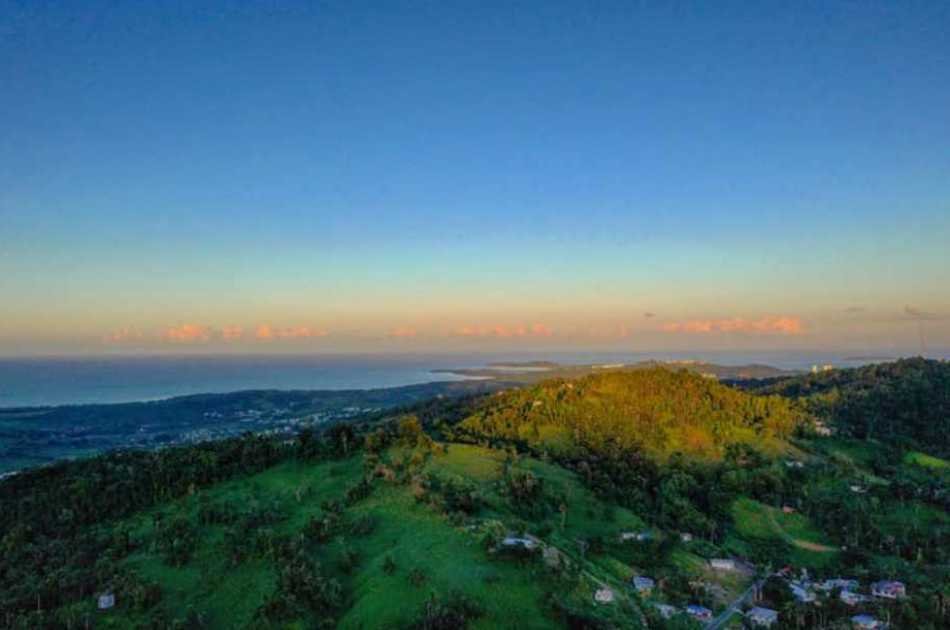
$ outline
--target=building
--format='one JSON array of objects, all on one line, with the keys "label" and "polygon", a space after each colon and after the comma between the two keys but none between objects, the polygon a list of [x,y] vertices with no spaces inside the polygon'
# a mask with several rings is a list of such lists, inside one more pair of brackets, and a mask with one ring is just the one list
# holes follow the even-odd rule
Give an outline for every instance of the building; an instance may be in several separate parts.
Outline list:
[{"label": "building", "polygon": [[876,597],[890,599],[897,599],[906,597],[906,586],[900,581],[885,580],[871,584],[871,593]]},{"label": "building", "polygon": [[614,601],[615,597],[614,593],[611,589],[606,587],[602,587],[597,590],[594,595],[595,601],[602,604],[611,603]]},{"label": "building", "polygon": [[787,505],[783,505],[782,510],[784,514],[791,514],[796,512],[796,510],[794,507]]},{"label": "building", "polygon": [[655,586],[654,580],[648,577],[642,576],[636,576],[632,578],[631,583],[634,589],[640,594],[647,595],[652,592]]},{"label": "building", "polygon": [[712,611],[704,606],[693,604],[686,606],[686,613],[693,617],[695,619],[701,621],[708,621],[712,619]]},{"label": "building", "polygon": [[736,570],[736,564],[735,560],[731,559],[718,558],[714,558],[709,561],[711,567],[716,570],[723,571],[732,571]]},{"label": "building", "polygon": [[847,590],[841,590],[839,594],[839,599],[848,606],[855,606],[869,599],[867,596]]},{"label": "building", "polygon": [[778,612],[769,608],[759,607],[755,607],[746,612],[746,617],[753,626],[758,627],[770,627],[778,621]]},{"label": "building", "polygon": [[692,534],[687,532],[684,532],[680,534],[681,541],[685,543],[691,542],[694,538]]},{"label": "building", "polygon": [[814,593],[797,583],[790,583],[789,586],[793,596],[799,603],[810,603],[815,601],[816,597]]},{"label": "building", "polygon": [[512,536],[506,536],[502,542],[502,546],[509,548],[522,548],[529,551],[535,550],[539,545],[537,539],[529,536],[522,537]]},{"label": "building", "polygon": [[113,608],[115,604],[115,597],[113,593],[109,592],[102,594],[98,596],[98,610],[107,610]]},{"label": "building", "polygon": [[655,606],[658,612],[663,619],[670,619],[676,615],[680,612],[678,608],[674,606],[666,604],[658,603]]},{"label": "building", "polygon": [[878,620],[873,616],[865,614],[861,614],[851,617],[852,626],[857,629],[864,630],[880,630],[886,627],[884,623]]},{"label": "building", "polygon": [[815,583],[814,587],[819,590],[829,592],[837,588],[848,591],[856,591],[859,587],[859,582],[853,579],[839,578],[830,578],[823,581]]},{"label": "building", "polygon": [[651,531],[645,530],[640,532],[622,532],[620,535],[621,542],[627,542],[633,540],[639,542],[644,542],[652,539]]},{"label": "building", "polygon": [[799,460],[786,460],[785,463],[786,467],[791,468],[796,468],[800,469],[804,468],[804,463]]}]

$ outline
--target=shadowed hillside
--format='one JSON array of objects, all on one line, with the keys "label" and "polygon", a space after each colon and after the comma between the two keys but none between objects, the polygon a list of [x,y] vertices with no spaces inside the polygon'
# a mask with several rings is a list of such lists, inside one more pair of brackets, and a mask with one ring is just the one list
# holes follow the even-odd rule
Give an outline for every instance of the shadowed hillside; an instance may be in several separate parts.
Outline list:
[{"label": "shadowed hillside", "polygon": [[816,416],[833,423],[844,433],[863,439],[908,440],[918,446],[924,446],[942,455],[950,455],[950,362],[914,358],[850,369],[834,370],[767,383],[757,388],[759,392],[801,399]]}]

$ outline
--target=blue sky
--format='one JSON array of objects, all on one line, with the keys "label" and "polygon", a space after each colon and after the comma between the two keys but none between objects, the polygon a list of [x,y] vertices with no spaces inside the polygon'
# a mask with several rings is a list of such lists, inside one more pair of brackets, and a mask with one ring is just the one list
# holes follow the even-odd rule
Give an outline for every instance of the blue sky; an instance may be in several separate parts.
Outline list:
[{"label": "blue sky", "polygon": [[0,320],[0,354],[137,351],[167,346],[246,350],[440,349],[489,344],[650,349],[705,347],[915,347],[923,325],[930,344],[950,344],[950,4],[933,3],[802,3],[794,7],[746,3],[388,3],[248,3],[0,2],[0,290],[7,313]]}]

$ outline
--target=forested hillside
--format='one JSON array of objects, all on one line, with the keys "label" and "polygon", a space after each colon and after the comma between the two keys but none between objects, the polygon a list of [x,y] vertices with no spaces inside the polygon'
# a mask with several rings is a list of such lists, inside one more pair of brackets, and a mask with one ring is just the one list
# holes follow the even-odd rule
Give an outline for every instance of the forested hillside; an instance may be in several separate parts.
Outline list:
[{"label": "forested hillside", "polygon": [[690,372],[656,368],[632,372],[612,372],[590,376],[574,381],[549,381],[527,389],[512,390],[494,396],[477,412],[462,422],[459,431],[484,438],[513,441],[561,455],[583,452],[601,454],[638,452],[663,461],[676,452],[707,460],[721,459],[729,445],[748,444],[766,452],[777,452],[803,416],[788,400],[778,396],[753,396]]},{"label": "forested hillside", "polygon": [[[950,463],[925,449],[910,451],[878,440],[794,435],[805,414],[792,399],[738,391],[693,374],[653,370],[634,373],[608,373],[471,398],[438,398],[392,413],[289,436],[252,435],[151,451],[117,452],[18,473],[0,483],[0,628],[278,629],[282,628],[564,629],[703,628],[717,614],[724,627],[739,627],[754,601],[779,613],[778,628],[850,628],[849,618],[860,610],[901,628],[936,630],[950,625]],[[821,591],[822,579],[853,579],[861,609],[841,601],[837,589]],[[907,595],[892,601],[871,596],[872,582],[901,579]],[[114,596],[114,606],[99,608],[99,595]],[[810,601],[798,600],[793,587],[813,594]]]},{"label": "forested hillside", "polygon": [[918,446],[925,446],[943,456],[950,455],[950,362],[914,358],[850,369],[838,369],[781,380],[759,386],[758,391],[764,394],[776,394],[802,400],[813,414],[831,422],[845,434],[864,439],[903,440]]}]

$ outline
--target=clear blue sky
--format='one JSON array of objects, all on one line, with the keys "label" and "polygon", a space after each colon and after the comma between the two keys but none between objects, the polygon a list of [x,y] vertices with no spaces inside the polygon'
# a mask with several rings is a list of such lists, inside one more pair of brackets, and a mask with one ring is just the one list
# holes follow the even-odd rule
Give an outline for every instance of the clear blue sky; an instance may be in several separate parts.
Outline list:
[{"label": "clear blue sky", "polygon": [[487,343],[636,348],[844,346],[864,347],[915,346],[922,329],[932,345],[950,342],[950,2],[737,3],[427,2],[372,3],[0,2],[0,300],[0,353],[134,351],[160,347],[330,349],[435,349]]}]

